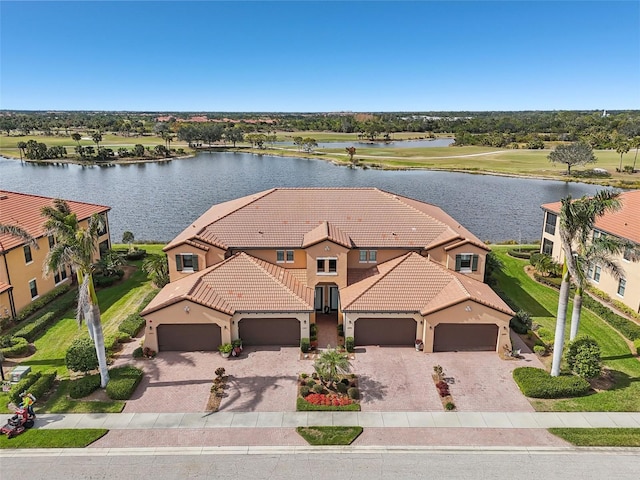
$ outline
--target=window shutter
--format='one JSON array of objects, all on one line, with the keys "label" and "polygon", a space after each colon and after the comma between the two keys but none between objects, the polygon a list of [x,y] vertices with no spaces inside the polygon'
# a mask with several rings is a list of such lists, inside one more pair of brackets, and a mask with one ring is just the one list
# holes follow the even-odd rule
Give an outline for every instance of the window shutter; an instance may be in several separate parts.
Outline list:
[{"label": "window shutter", "polygon": [[479,256],[476,254],[474,254],[472,258],[472,271],[474,272],[478,270],[478,264]]},{"label": "window shutter", "polygon": [[196,271],[198,271],[199,270],[198,265],[198,256],[194,254],[195,255],[192,255],[193,270]]},{"label": "window shutter", "polygon": [[177,271],[181,271],[183,270],[182,259],[182,255],[180,254],[176,254],[175,258],[176,260],[176,265]]},{"label": "window shutter", "polygon": [[460,271],[461,267],[461,255],[456,255],[455,260],[455,271]]}]

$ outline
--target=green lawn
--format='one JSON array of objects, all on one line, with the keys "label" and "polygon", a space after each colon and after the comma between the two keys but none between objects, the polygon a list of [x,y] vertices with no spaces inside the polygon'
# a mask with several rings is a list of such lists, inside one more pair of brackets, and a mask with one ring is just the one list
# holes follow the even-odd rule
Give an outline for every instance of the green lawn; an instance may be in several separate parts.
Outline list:
[{"label": "green lawn", "polygon": [[13,438],[9,439],[4,435],[0,436],[0,449],[37,448],[83,448],[89,445],[105,435],[109,431],[106,429],[53,429],[49,430],[31,429]]},{"label": "green lawn", "polygon": [[55,392],[48,398],[46,403],[37,408],[37,412],[56,413],[120,413],[123,409],[125,405],[125,401],[85,401],[72,399],[68,396],[69,384],[69,380],[61,380]]},{"label": "green lawn", "polygon": [[553,434],[577,446],[616,447],[640,447],[640,428],[550,428],[549,431]]},{"label": "green lawn", "polygon": [[[610,390],[577,398],[553,400],[532,400],[532,404],[538,411],[640,411],[640,361],[633,356],[624,338],[606,323],[590,311],[583,309],[580,330],[580,334],[590,335],[598,340],[602,353],[603,364],[613,372],[617,384]],[[557,309],[558,291],[540,284],[531,279],[524,271],[524,267],[529,262],[508,256],[506,252],[511,247],[495,246],[491,248],[503,263],[503,268],[495,274],[499,287],[518,307],[531,313],[533,321],[550,330],[555,331],[555,317]],[[565,338],[569,336],[571,304],[570,302]]]},{"label": "green lawn", "polygon": [[357,426],[310,426],[308,427],[297,427],[296,431],[300,435],[311,445],[317,446],[326,445],[350,445],[362,432],[364,428]]}]

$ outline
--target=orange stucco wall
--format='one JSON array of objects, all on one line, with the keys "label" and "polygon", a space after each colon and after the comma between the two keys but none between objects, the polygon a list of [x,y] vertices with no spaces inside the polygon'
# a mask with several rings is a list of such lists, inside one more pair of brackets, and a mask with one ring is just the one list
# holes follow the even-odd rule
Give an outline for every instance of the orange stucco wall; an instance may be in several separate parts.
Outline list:
[{"label": "orange stucco wall", "polygon": [[195,272],[182,272],[177,270],[175,254],[190,254],[198,256],[198,267],[199,271],[204,269],[209,266],[216,264],[224,260],[225,256],[225,250],[216,247],[210,246],[208,251],[203,250],[188,244],[181,244],[167,251],[166,252],[168,260],[170,281],[174,281]]},{"label": "orange stucco wall", "polygon": [[[306,248],[307,261],[306,259],[307,271],[307,285],[313,288],[317,283],[334,283],[340,288],[347,286],[347,259],[348,249],[329,241],[324,241],[320,243]],[[317,274],[317,258],[337,258],[337,268],[335,274]]]}]

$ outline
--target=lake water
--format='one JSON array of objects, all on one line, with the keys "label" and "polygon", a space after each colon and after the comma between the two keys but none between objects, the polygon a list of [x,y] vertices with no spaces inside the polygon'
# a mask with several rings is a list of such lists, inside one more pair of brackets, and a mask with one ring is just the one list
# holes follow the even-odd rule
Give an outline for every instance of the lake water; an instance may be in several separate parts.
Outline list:
[{"label": "lake water", "polygon": [[541,204],[558,200],[569,194],[575,197],[594,193],[602,187],[587,184],[434,171],[392,171],[352,169],[317,160],[254,155],[246,153],[217,152],[199,154],[195,157],[167,162],[100,167],[64,166],[25,164],[0,157],[0,189],[83,201],[112,206],[109,216],[113,241],[119,242],[125,230],[133,232],[137,240],[168,241],[214,204],[275,187],[356,187],[371,186],[438,205],[464,225],[482,240],[499,241],[510,239],[533,240],[540,238],[542,225]]},{"label": "lake water", "polygon": [[[456,140],[453,138],[437,138],[439,139],[416,140],[381,142],[355,141],[345,142],[318,142],[318,149],[343,149],[348,147],[365,148],[416,148],[445,147],[450,145]],[[293,142],[275,142],[274,145],[293,146]]]}]

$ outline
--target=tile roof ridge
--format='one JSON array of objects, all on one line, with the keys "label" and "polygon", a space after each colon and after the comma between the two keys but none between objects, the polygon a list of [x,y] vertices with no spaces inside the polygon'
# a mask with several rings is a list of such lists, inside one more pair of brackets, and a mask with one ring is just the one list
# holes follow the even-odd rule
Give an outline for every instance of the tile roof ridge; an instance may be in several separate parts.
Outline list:
[{"label": "tile roof ridge", "polygon": [[[360,281],[365,281],[368,279],[372,279],[372,283],[368,286],[356,296],[347,304],[343,306],[343,310],[354,303],[362,297],[366,293],[372,288],[385,278],[388,274],[396,269],[400,265],[414,254],[416,252],[409,252],[401,256],[390,260],[378,265],[378,268],[383,265],[388,264],[392,262],[396,262],[395,265],[390,266],[384,273],[380,273],[377,275],[373,275]],[[421,256],[417,252],[416,255]],[[356,284],[352,284],[351,286]]]},{"label": "tile roof ridge", "polygon": [[[240,210],[265,197],[273,193],[279,189],[275,187],[270,189],[255,193],[251,195],[246,196],[245,198],[250,197],[254,197],[247,201],[247,202],[222,216],[218,218],[214,221],[204,226],[198,233],[199,234],[202,230],[228,216],[235,213]],[[240,199],[235,199],[230,201],[236,201]]]},{"label": "tile roof ridge", "polygon": [[[466,294],[468,299],[475,301],[490,308],[498,310],[508,314],[513,313],[505,311],[502,307],[498,306],[486,301],[479,297],[473,295],[469,290],[462,280],[463,278],[465,282],[476,282],[483,286],[483,288],[488,288],[506,304],[489,285],[485,283],[458,272],[453,271],[449,270],[449,272],[457,283],[463,290]],[[511,309],[507,304],[507,308]]]}]

